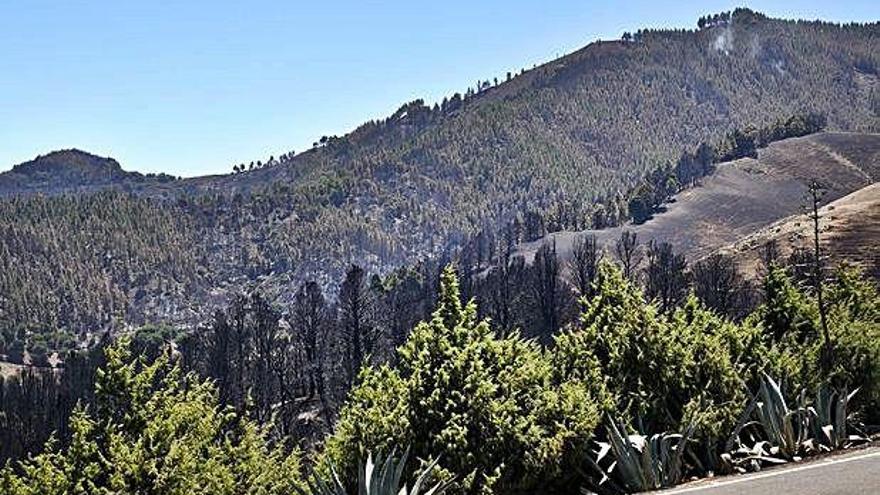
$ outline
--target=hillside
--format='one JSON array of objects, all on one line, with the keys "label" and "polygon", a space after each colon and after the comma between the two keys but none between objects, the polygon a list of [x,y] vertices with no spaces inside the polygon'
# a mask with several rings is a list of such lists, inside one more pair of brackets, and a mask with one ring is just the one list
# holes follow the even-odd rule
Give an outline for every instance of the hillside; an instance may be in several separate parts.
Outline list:
[{"label": "hillside", "polygon": [[[732,131],[763,128],[807,112],[823,115],[830,131],[880,132],[880,25],[843,25],[770,19],[747,10],[737,10],[731,20],[692,31],[641,31],[624,40],[597,42],[564,57],[495,84],[487,82],[430,108],[419,101],[406,104],[386,120],[367,123],[345,136],[324,138],[311,150],[272,159],[248,172],[179,180],[123,172],[118,164],[73,152],[48,155],[0,176],[0,254],[0,327],[5,345],[43,335],[90,334],[103,329],[157,320],[189,325],[202,321],[233,292],[257,287],[284,305],[300,282],[315,278],[324,288],[336,288],[347,265],[357,263],[374,273],[386,273],[398,266],[444,255],[479,233],[496,233],[512,222],[520,223],[518,240],[529,241],[552,231],[586,229],[597,220],[612,224],[625,220],[627,196],[648,173],[705,144],[721,143]],[[794,198],[799,192],[791,189],[780,201]]]},{"label": "hillside", "polygon": [[[880,203],[880,183],[874,183],[829,203],[821,209],[822,247],[829,256],[831,266],[844,261],[859,265],[875,277],[880,279]],[[730,245],[722,247],[719,252],[734,255],[745,272],[754,272],[761,256],[761,248],[770,242],[775,242],[782,257],[788,256],[796,249],[809,249],[812,241],[812,224],[801,215],[794,215],[780,220],[749,235]]]},{"label": "hillside", "polygon": [[705,178],[700,185],[677,194],[663,211],[644,223],[636,225],[630,223],[609,229],[554,233],[538,241],[523,244],[518,251],[530,258],[542,243],[553,240],[561,257],[569,257],[574,238],[582,234],[595,235],[599,244],[612,253],[615,242],[624,230],[637,234],[640,242],[667,242],[693,262],[716,252],[750,252],[752,256],[743,256],[743,262],[752,269],[759,250],[769,239],[777,239],[787,256],[796,231],[802,236],[809,226],[803,212],[808,183],[816,179],[825,189],[823,201],[833,214],[827,215],[828,242],[839,239],[851,248],[838,250],[838,260],[847,259],[861,263],[871,269],[876,250],[875,227],[870,223],[880,212],[877,182],[880,178],[880,134],[823,133],[779,141],[760,151],[757,159],[747,158],[718,165],[714,174]]}]

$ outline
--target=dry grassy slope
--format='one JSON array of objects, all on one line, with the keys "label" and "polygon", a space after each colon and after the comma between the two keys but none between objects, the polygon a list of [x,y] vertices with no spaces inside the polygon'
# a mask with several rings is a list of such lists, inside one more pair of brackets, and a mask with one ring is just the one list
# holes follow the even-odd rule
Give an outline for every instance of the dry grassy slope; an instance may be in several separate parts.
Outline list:
[{"label": "dry grassy slope", "polygon": [[[822,133],[778,142],[760,151],[758,159],[744,159],[719,165],[715,173],[704,179],[701,185],[679,193],[666,210],[645,223],[595,231],[584,231],[596,235],[600,243],[610,250],[623,229],[637,233],[641,242],[652,240],[671,243],[693,261],[754,236],[763,229],[795,215],[790,221],[797,223],[796,216],[802,212],[808,182],[815,178],[827,188],[824,203],[834,202],[856,191],[863,190],[856,198],[858,206],[847,200],[846,219],[835,222],[834,235],[843,250],[858,259],[865,259],[864,251],[877,251],[876,246],[862,242],[864,236],[879,229],[880,204],[877,200],[878,187],[865,188],[880,180],[880,134]],[[525,244],[519,247],[520,253],[530,258],[543,241],[555,239],[560,257],[569,258],[573,239],[580,233],[560,231],[541,241]]]},{"label": "dry grassy slope", "polygon": [[[822,246],[829,257],[832,265],[842,261],[856,263],[876,276],[880,274],[880,183],[874,183],[829,203],[820,210],[820,222]],[[751,234],[732,244],[721,248],[719,252],[734,255],[740,262],[741,268],[747,273],[753,273],[759,265],[761,247],[772,241],[776,241],[783,256],[790,254],[792,250],[801,247],[810,249],[812,240],[812,223],[802,215],[793,215],[780,220]]]}]

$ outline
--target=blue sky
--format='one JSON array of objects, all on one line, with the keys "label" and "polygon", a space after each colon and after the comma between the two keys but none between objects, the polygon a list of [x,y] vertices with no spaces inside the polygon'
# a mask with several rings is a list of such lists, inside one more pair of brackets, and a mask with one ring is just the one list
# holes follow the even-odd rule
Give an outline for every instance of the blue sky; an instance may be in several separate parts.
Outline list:
[{"label": "blue sky", "polygon": [[[693,27],[701,14],[733,9],[738,4],[729,2],[576,1],[472,0],[427,1],[411,0],[368,1],[200,1],[131,0],[83,1],[3,0],[0,4],[0,170],[55,149],[74,147],[117,158],[126,169],[188,176],[228,172],[234,164],[306,148],[323,134],[342,134],[368,119],[386,116],[404,102],[420,97],[432,102],[474,83],[549,60],[600,38],[612,38],[641,27]],[[755,1],[748,6],[773,16],[859,22],[880,20],[880,10],[874,1],[826,1]]]}]

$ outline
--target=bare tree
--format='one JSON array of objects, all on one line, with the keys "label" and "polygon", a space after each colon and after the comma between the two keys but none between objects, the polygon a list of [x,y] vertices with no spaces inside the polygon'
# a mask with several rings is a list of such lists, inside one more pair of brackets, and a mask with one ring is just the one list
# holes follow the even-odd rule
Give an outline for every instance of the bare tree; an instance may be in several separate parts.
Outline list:
[{"label": "bare tree", "polygon": [[642,253],[637,238],[637,234],[626,230],[621,233],[620,237],[615,244],[615,251],[618,259],[621,264],[625,278],[632,280],[642,260]]},{"label": "bare tree", "polygon": [[269,420],[274,405],[279,399],[281,392],[280,385],[285,380],[278,374],[286,371],[286,359],[289,349],[289,341],[279,327],[280,316],[259,293],[249,296],[237,296],[225,312],[219,311],[215,314],[214,323],[207,341],[207,373],[217,381],[221,402],[244,410],[252,400],[251,414],[260,421]]},{"label": "bare tree", "polygon": [[318,352],[318,339],[322,328],[326,327],[327,319],[326,302],[320,287],[316,282],[311,281],[302,285],[295,297],[291,314],[291,321],[292,331],[297,341],[301,344],[305,359],[306,386],[308,397],[311,398],[323,392],[323,376],[320,358]]},{"label": "bare tree", "polygon": [[485,303],[479,306],[493,322],[493,326],[501,335],[505,335],[517,327],[518,317],[517,304],[524,285],[525,263],[521,256],[513,257],[513,243],[511,237],[507,237],[498,250],[498,256],[493,268],[489,271],[482,285],[482,290]]},{"label": "bare tree", "polygon": [[214,320],[208,336],[206,345],[207,351],[207,362],[206,371],[216,382],[221,404],[231,404],[233,400],[233,373],[232,369],[233,351],[232,333],[225,313],[221,310],[217,310],[214,315]]},{"label": "bare tree", "polygon": [[695,264],[693,268],[693,282],[694,292],[706,306],[720,313],[731,317],[740,316],[747,310],[749,303],[749,285],[737,270],[734,258],[721,254],[715,254]]},{"label": "bare tree", "polygon": [[560,268],[557,255],[555,241],[550,241],[542,245],[536,253],[531,270],[531,279],[529,284],[537,317],[536,333],[546,343],[559,329],[570,299],[570,295],[560,276]]},{"label": "bare tree", "polygon": [[375,340],[374,310],[375,304],[367,282],[367,277],[365,271],[357,265],[352,265],[346,274],[345,279],[341,286],[339,296],[339,328],[343,337],[344,354],[343,358],[346,374],[346,382],[350,388],[353,383],[366,357],[372,353]]},{"label": "bare tree", "polygon": [[[253,356],[250,376],[248,380],[253,397],[254,405],[254,413],[257,420],[264,423],[270,420],[274,405],[286,391],[280,391],[280,384],[284,382],[286,372],[284,364],[286,358],[289,354],[289,341],[279,328],[280,313],[271,307],[267,300],[257,293],[250,297],[248,312],[251,329]],[[286,399],[280,401],[286,404]]]},{"label": "bare tree", "polygon": [[647,265],[645,269],[645,291],[648,298],[659,302],[662,311],[670,311],[686,296],[688,284],[687,264],[683,255],[674,253],[672,246],[668,243],[658,243],[651,241],[648,246],[647,255]]},{"label": "bare tree", "polygon": [[820,218],[819,209],[824,190],[818,182],[813,179],[808,188],[808,215],[813,225],[813,283],[817,298],[824,343],[822,364],[826,373],[830,371],[833,361],[833,343],[830,336],[827,323],[826,308],[824,303],[823,286],[824,279],[823,268],[823,260],[820,243]]},{"label": "bare tree", "polygon": [[576,288],[581,297],[588,298],[592,296],[592,285],[595,280],[602,255],[598,247],[597,240],[595,235],[579,235],[573,243],[572,258],[569,263],[569,269]]}]

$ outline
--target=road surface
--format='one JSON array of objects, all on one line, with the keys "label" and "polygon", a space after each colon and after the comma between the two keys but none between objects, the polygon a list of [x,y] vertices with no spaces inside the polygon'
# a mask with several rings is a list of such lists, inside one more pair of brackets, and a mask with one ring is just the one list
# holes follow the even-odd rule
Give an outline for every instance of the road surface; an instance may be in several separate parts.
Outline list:
[{"label": "road surface", "polygon": [[880,447],[872,447],[813,461],[809,461],[747,475],[716,478],[715,480],[701,481],[658,493],[658,495],[737,495],[741,494],[756,495],[780,495],[785,494],[808,495],[880,495]]}]

